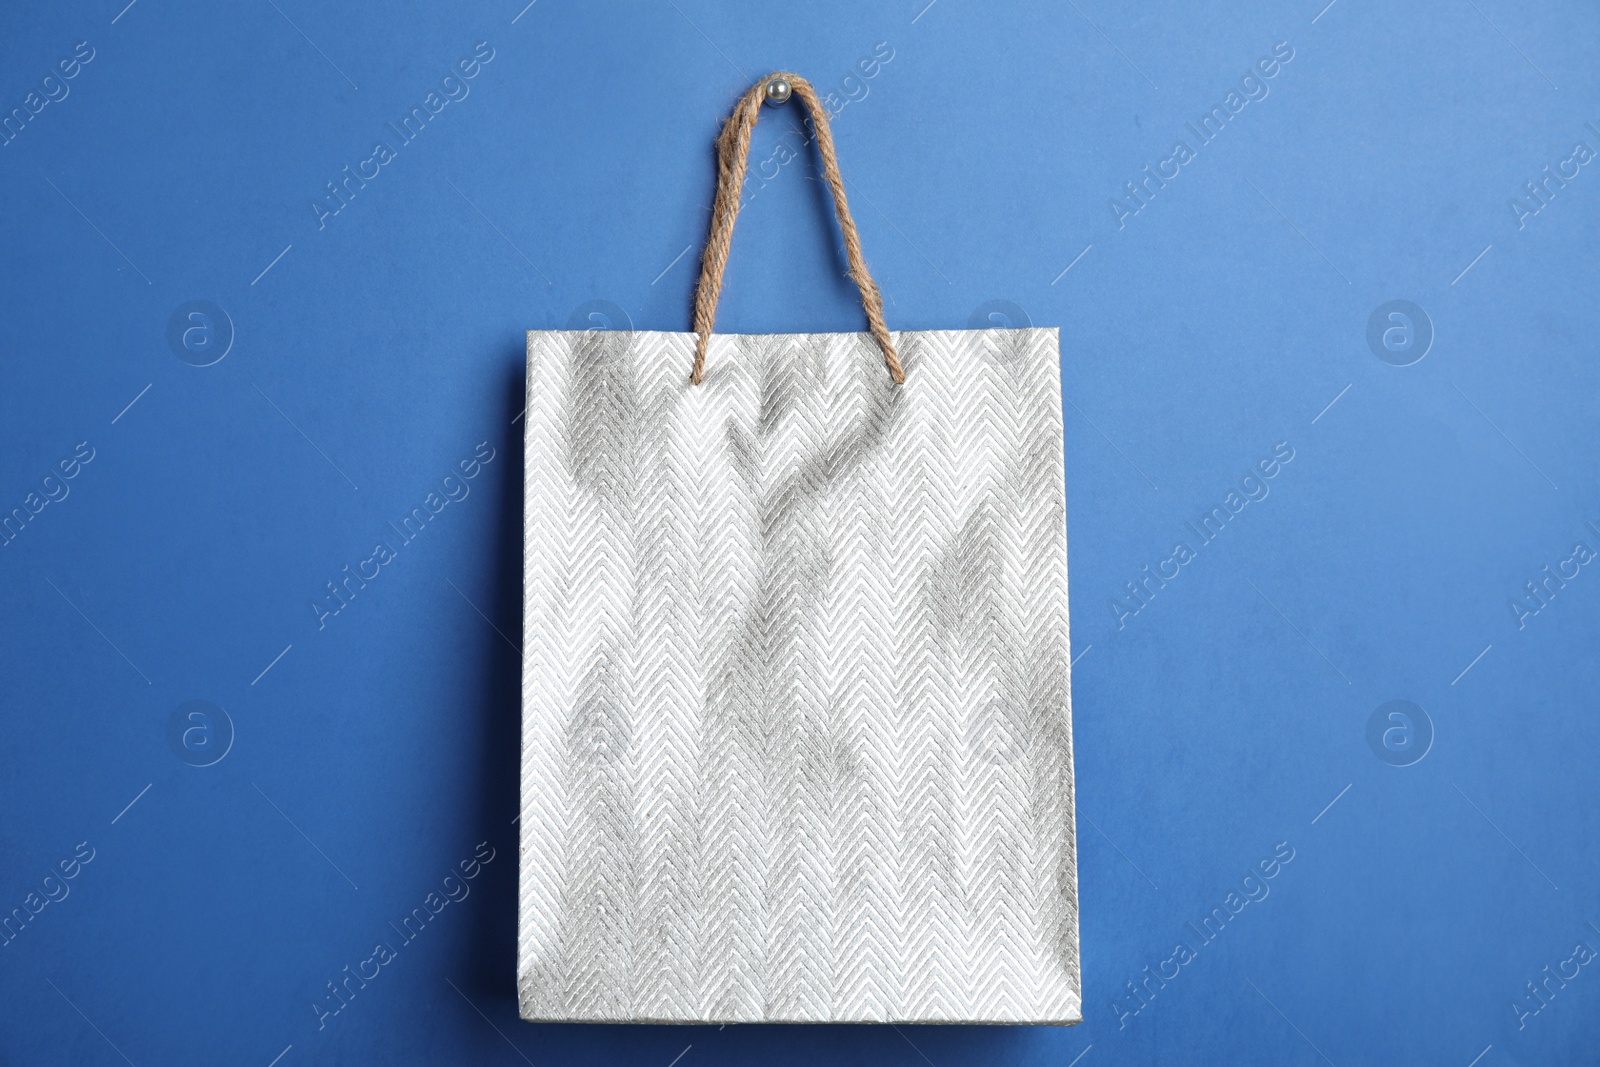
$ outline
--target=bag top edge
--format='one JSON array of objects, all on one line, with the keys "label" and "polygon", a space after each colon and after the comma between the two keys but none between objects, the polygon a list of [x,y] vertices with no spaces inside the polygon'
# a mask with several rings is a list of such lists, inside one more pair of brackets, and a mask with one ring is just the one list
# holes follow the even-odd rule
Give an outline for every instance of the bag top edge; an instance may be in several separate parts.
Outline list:
[{"label": "bag top edge", "polygon": [[[1008,334],[1049,333],[1059,335],[1060,327],[1054,324],[1024,327],[948,328],[890,330],[891,336],[937,333],[986,334]],[[712,335],[714,340],[722,337],[745,338],[800,337],[815,338],[870,338],[870,333],[862,331],[737,333],[718,331]],[[643,329],[629,330],[527,329],[526,335],[554,335],[579,336],[596,332],[627,333],[684,338],[696,338],[696,334],[691,331],[653,330]]]}]

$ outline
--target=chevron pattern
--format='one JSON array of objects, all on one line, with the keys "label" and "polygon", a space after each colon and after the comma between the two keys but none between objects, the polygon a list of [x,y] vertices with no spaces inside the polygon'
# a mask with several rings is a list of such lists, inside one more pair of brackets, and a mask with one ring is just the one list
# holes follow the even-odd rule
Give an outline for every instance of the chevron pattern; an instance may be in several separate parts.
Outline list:
[{"label": "chevron pattern", "polygon": [[1057,331],[987,329],[896,334],[908,381],[894,387],[868,334],[715,335],[703,385],[687,384],[696,338],[685,333],[530,331],[527,351],[524,717],[518,972],[522,1016],[545,1021],[1071,1023],[1081,1019],[1070,707],[1063,434]]}]

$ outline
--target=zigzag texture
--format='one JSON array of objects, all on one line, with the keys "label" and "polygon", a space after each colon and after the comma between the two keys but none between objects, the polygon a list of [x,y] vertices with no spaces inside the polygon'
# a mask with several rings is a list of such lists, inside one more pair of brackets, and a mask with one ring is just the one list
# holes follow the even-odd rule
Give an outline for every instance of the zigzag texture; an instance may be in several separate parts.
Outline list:
[{"label": "zigzag texture", "polygon": [[1071,738],[1062,408],[1057,331],[1046,329],[898,333],[908,381],[894,387],[868,334],[715,335],[703,385],[688,385],[694,334],[560,331],[528,333],[528,373],[519,992],[525,1019],[662,1022],[901,1022],[1070,1023],[1081,1019]]}]

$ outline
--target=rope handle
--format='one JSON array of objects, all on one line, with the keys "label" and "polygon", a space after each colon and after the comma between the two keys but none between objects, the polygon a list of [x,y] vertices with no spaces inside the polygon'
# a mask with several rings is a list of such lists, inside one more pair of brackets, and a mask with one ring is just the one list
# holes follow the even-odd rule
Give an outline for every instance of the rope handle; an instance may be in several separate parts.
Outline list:
[{"label": "rope handle", "polygon": [[742,95],[717,138],[718,178],[709,236],[704,250],[694,306],[694,331],[698,336],[690,383],[700,385],[729,253],[733,227],[739,211],[742,187],[747,171],[751,135],[764,100],[781,105],[791,93],[802,101],[812,118],[825,178],[829,185],[848,260],[849,274],[859,289],[870,332],[882,350],[892,381],[902,385],[906,377],[884,319],[882,298],[863,257],[858,230],[850,212],[828,120],[828,112],[810,82],[796,74],[779,71],[760,80]]}]

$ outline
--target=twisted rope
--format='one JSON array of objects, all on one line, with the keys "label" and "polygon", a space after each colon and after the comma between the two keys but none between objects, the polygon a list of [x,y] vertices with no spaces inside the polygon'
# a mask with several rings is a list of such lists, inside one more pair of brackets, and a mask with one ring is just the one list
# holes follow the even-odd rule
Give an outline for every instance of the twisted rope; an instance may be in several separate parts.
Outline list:
[{"label": "twisted rope", "polygon": [[906,377],[883,316],[882,296],[864,261],[858,231],[848,206],[845,187],[839,168],[826,108],[809,81],[793,73],[777,72],[760,80],[743,94],[717,137],[718,179],[710,231],[704,251],[694,307],[694,331],[698,336],[690,383],[699,384],[703,380],[704,366],[731,245],[732,230],[740,208],[742,187],[747,170],[751,133],[758,119],[768,83],[777,77],[786,80],[811,115],[824,174],[830,189],[849,264],[849,275],[859,288],[871,335],[882,350],[892,381],[901,385]]}]

